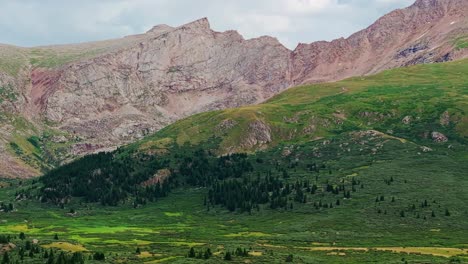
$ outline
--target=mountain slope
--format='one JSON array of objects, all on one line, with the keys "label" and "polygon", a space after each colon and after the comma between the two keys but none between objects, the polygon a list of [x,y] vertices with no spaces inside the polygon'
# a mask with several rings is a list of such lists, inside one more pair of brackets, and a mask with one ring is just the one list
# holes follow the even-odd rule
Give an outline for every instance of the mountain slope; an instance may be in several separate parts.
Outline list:
[{"label": "mountain slope", "polygon": [[309,44],[300,44],[293,52],[294,83],[299,84],[343,79],[349,77],[376,73],[383,70],[398,67],[416,64],[446,61],[466,57],[468,51],[461,49],[453,49],[456,39],[462,36],[466,39],[468,32],[468,3],[463,0],[418,0],[411,6],[405,9],[396,10],[384,16],[367,28],[352,35],[346,39],[341,38],[330,42],[317,42]]},{"label": "mountain slope", "polygon": [[[468,29],[467,2],[462,0],[419,0],[410,7],[392,12],[380,19],[368,28],[346,39],[308,44],[301,44],[293,51],[288,50],[275,39],[268,36],[246,40],[235,31],[217,32],[211,30],[207,18],[174,28],[161,24],[144,34],[109,41],[28,49],[9,46],[0,46],[0,86],[11,88],[15,95],[0,102],[3,118],[1,155],[10,161],[0,165],[7,176],[17,175],[9,166],[14,163],[29,170],[24,176],[37,175],[37,171],[84,154],[114,148],[154,132],[179,119],[200,112],[259,103],[293,85],[335,80],[379,72],[386,69],[415,64],[444,61],[465,58],[468,53],[465,43]],[[27,142],[30,137],[38,137],[39,149]],[[29,129],[17,125],[17,119],[22,119]],[[11,143],[16,144],[19,148],[10,148]]]},{"label": "mountain slope", "polygon": [[[158,141],[197,144],[218,136],[221,140],[218,154],[234,152],[253,151],[286,142],[305,142],[322,138],[353,130],[377,130],[384,133],[420,144],[431,144],[437,140],[432,134],[436,132],[448,135],[450,143],[458,142],[465,144],[468,136],[468,129],[466,90],[468,83],[468,60],[461,60],[456,62],[399,68],[368,77],[356,77],[338,82],[293,88],[278,95],[262,104],[199,114],[179,121],[163,129],[154,135],[143,141]],[[144,146],[150,143],[140,143]]]},{"label": "mountain slope", "polygon": [[[0,234],[13,236],[20,231],[26,233],[27,239],[39,239],[38,246],[60,248],[53,254],[59,255],[61,250],[79,247],[86,258],[97,252],[103,252],[108,262],[136,263],[170,261],[177,263],[220,263],[227,252],[240,248],[250,252],[246,254],[233,254],[233,262],[282,263],[293,258],[295,263],[363,263],[368,262],[391,263],[429,263],[466,262],[468,254],[466,246],[467,215],[466,204],[468,183],[467,179],[468,93],[468,59],[446,63],[421,65],[389,70],[372,76],[352,78],[333,83],[311,85],[292,88],[259,105],[203,113],[179,121],[142,140],[120,148],[113,152],[90,155],[53,170],[40,178],[27,181],[12,180],[1,184],[0,201],[12,205],[13,211],[3,213]],[[189,257],[192,246],[197,253],[210,248],[213,253],[207,260]],[[18,259],[21,253],[19,248],[10,250],[11,258]],[[249,151],[250,154],[218,155],[234,151]],[[44,259],[40,253],[26,260]],[[24,245],[24,241],[12,238],[15,244]],[[49,225],[53,216],[54,226]]]},{"label": "mountain slope", "polygon": [[[468,106],[467,102],[468,70],[468,60],[447,63],[423,65],[391,70],[367,77],[357,77],[338,82],[293,88],[259,105],[202,113],[179,121],[142,140],[120,148],[112,153],[104,153],[87,157],[47,173],[42,179],[46,186],[44,195],[60,200],[72,196],[76,189],[89,191],[93,201],[101,201],[96,195],[106,195],[106,191],[92,191],[108,185],[107,191],[111,192],[118,188],[126,189],[124,197],[138,191],[132,188],[156,176],[156,181],[163,179],[178,181],[177,176],[185,171],[177,167],[187,163],[191,165],[190,173],[195,173],[197,161],[191,160],[203,157],[192,157],[188,160],[178,161],[185,152],[199,149],[203,152],[209,152],[209,156],[224,156],[231,153],[249,152],[256,155],[263,150],[272,155],[287,157],[296,149],[310,145],[323,145],[326,150],[329,144],[335,145],[340,142],[338,149],[321,152],[319,147],[307,154],[317,158],[328,157],[335,159],[346,159],[352,149],[361,148],[359,155],[365,160],[377,154],[389,142],[398,142],[400,146],[393,146],[395,153],[387,153],[389,159],[394,159],[397,152],[405,151],[434,152],[440,154],[445,152],[456,160],[457,154],[461,160],[466,159],[466,147],[468,140]],[[213,168],[201,167],[203,172],[198,181],[214,172],[221,175],[235,169],[236,163],[244,169],[248,168],[242,162],[243,156],[234,156],[230,162],[234,168]],[[170,172],[161,179],[157,171],[168,167]],[[372,137],[381,143],[363,140],[358,146],[355,140]],[[95,186],[95,181],[102,182]]]}]

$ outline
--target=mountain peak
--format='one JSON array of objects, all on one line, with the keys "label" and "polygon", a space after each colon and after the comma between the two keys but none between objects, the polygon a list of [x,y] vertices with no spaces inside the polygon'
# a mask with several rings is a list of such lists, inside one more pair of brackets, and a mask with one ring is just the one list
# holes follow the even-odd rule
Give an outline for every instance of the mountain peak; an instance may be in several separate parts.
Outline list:
[{"label": "mountain peak", "polygon": [[190,22],[179,27],[180,28],[201,29],[210,29],[210,24],[208,20],[208,18],[204,17],[203,18]]},{"label": "mountain peak", "polygon": [[165,24],[159,24],[161,25],[157,25],[153,27],[145,33],[156,33],[156,34],[165,32],[170,30],[174,28]]}]

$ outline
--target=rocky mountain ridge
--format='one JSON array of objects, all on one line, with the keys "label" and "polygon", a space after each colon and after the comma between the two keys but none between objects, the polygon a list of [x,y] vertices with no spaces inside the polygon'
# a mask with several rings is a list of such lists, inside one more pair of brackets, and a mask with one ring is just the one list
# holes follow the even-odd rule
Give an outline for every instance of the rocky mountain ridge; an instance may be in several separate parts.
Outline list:
[{"label": "rocky mountain ridge", "polygon": [[[176,28],[165,25],[156,26],[144,34],[114,40],[90,43],[26,49],[8,46],[0,46],[0,74],[2,123],[0,136],[3,176],[30,176],[39,174],[40,165],[61,155],[63,159],[110,148],[133,141],[155,131],[181,118],[201,112],[259,103],[290,87],[303,84],[338,80],[353,76],[367,75],[395,67],[460,59],[468,56],[465,44],[468,34],[468,3],[463,0],[418,0],[410,7],[394,11],[382,17],[369,27],[350,36],[329,42],[323,41],[299,45],[292,52],[274,38],[266,36],[247,40],[235,31],[216,32],[211,29],[208,20],[204,18]],[[39,137],[38,143],[30,137]]]}]

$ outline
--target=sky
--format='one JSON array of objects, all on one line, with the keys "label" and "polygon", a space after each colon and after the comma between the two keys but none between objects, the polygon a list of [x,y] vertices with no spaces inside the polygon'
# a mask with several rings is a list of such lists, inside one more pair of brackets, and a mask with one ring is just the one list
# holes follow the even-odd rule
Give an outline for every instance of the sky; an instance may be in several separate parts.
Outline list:
[{"label": "sky", "polygon": [[410,6],[415,0],[78,0],[0,0],[0,43],[29,47],[42,45],[75,43],[116,38],[145,32],[157,24],[166,24],[172,26],[178,26],[206,16],[213,30],[220,31],[235,29],[246,38],[268,35],[275,37],[288,48],[292,49],[299,43],[308,43],[319,40],[330,40],[347,36],[370,25],[381,16],[395,9]]}]

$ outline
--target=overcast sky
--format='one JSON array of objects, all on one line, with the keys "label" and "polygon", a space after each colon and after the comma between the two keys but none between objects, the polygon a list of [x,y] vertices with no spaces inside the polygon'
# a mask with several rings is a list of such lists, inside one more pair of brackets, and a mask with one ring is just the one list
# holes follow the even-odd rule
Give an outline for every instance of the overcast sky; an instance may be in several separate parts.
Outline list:
[{"label": "overcast sky", "polygon": [[415,0],[0,0],[0,42],[22,46],[31,46],[82,42],[120,37],[132,34],[143,33],[158,24],[166,24],[176,26],[207,16],[212,28],[218,31],[236,29],[247,38],[268,35],[276,37],[286,46],[292,49],[300,42],[306,43],[318,40],[330,40],[341,37],[346,37],[355,32],[368,26],[378,18],[394,9],[408,7]]}]

